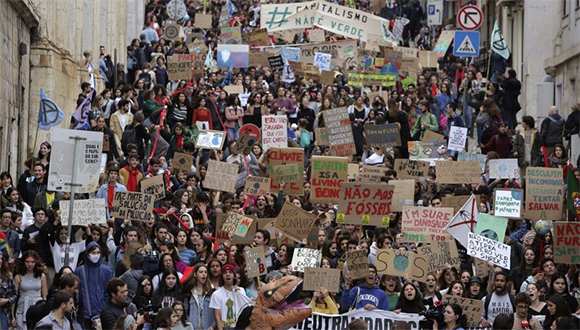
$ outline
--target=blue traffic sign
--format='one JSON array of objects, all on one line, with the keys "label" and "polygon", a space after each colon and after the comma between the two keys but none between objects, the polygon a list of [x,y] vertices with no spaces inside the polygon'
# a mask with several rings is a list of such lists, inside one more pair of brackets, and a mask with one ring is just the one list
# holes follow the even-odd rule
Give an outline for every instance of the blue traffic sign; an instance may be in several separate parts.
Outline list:
[{"label": "blue traffic sign", "polygon": [[454,42],[454,46],[453,55],[460,57],[475,57],[479,56],[480,35],[480,31],[461,31],[457,30],[459,31],[455,31]]}]

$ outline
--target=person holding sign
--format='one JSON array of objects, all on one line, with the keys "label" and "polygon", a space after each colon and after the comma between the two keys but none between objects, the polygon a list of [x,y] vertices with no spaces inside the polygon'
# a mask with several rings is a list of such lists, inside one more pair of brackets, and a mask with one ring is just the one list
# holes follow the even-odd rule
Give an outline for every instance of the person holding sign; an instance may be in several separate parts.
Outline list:
[{"label": "person holding sign", "polygon": [[388,301],[386,293],[375,284],[376,282],[377,270],[375,266],[376,265],[368,264],[369,274],[364,280],[364,282],[355,288],[351,288],[352,277],[349,271],[345,276],[345,289],[341,301],[341,305],[346,307],[347,306],[352,307],[355,309],[359,309],[363,308],[370,311],[376,309],[387,311],[389,310]]},{"label": "person holding sign", "polygon": [[322,286],[314,292],[313,298],[309,305],[313,308],[313,312],[317,313],[326,314],[339,314],[338,308],[326,288]]},{"label": "person holding sign", "polygon": [[108,174],[108,182],[100,187],[96,195],[96,198],[104,198],[106,202],[107,209],[106,210],[108,219],[110,217],[109,213],[112,207],[115,192],[119,191],[126,192],[127,190],[125,186],[118,182],[119,176],[119,168],[116,166],[110,166]]}]

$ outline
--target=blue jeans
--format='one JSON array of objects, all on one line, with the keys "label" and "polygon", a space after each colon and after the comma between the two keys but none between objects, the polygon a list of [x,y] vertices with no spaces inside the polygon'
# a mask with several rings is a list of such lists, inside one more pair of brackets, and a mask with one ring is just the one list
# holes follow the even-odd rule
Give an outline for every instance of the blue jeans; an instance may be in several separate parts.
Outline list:
[{"label": "blue jeans", "polygon": [[240,127],[237,123],[234,128],[227,128],[227,131],[230,137],[233,141],[237,141],[238,139],[238,135]]},{"label": "blue jeans", "polygon": [[472,128],[473,120],[473,109],[472,107],[467,105],[464,109],[464,121],[466,126],[464,127],[467,127],[469,132],[471,132]]},{"label": "blue jeans", "polygon": [[3,329],[9,329],[10,324],[8,315],[4,309],[0,309],[0,328]]}]

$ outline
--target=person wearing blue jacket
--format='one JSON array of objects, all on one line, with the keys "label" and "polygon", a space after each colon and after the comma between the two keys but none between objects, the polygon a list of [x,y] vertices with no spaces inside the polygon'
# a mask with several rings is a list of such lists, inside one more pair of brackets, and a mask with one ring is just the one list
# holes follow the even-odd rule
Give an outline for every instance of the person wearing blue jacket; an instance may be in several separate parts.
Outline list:
[{"label": "person wearing blue jacket", "polygon": [[92,328],[93,323],[92,319],[99,316],[101,312],[107,304],[109,299],[106,293],[106,287],[108,282],[113,278],[112,273],[108,266],[102,264],[103,256],[102,258],[100,247],[97,242],[90,242],[87,247],[83,265],[79,267],[75,270],[75,275],[80,278],[79,290],[82,296],[84,311],[84,328]]},{"label": "person wearing blue jacket", "polygon": [[351,289],[351,275],[348,271],[345,276],[346,280],[345,289],[342,296],[341,303],[344,306],[353,306],[357,309],[363,308],[367,310],[381,309],[379,310],[389,311],[388,301],[386,293],[376,285],[377,270],[375,266],[371,264],[368,265],[370,275],[365,278],[363,283],[358,286]]}]

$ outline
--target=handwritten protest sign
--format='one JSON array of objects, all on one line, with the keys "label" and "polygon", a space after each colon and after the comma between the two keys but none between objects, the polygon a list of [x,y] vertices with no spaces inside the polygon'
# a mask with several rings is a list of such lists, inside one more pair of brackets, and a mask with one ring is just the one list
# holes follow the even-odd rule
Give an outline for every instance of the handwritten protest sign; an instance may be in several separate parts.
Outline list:
[{"label": "handwritten protest sign", "polygon": [[314,203],[322,202],[335,203],[338,201],[340,193],[341,183],[348,180],[348,157],[334,157],[312,156],[311,163],[311,188],[310,201]]},{"label": "handwritten protest sign", "polygon": [[308,267],[304,267],[304,274],[303,291],[314,291],[322,287],[326,288],[330,293],[338,293],[340,286],[341,275],[339,269]]},{"label": "handwritten protest sign", "polygon": [[212,27],[212,15],[209,14],[197,13],[195,15],[195,25],[197,28],[206,29],[211,29]]},{"label": "handwritten protest sign", "polygon": [[164,176],[158,175],[151,178],[142,180],[140,181],[141,191],[143,193],[153,195],[155,201],[163,199],[165,196]]},{"label": "handwritten protest sign", "polygon": [[[84,225],[104,223],[107,219],[105,198],[95,198],[97,199],[75,200],[72,221],[72,225]],[[66,200],[60,200],[61,220],[61,225],[68,225],[70,201]]]},{"label": "handwritten protest sign", "polygon": [[458,252],[457,247],[454,240],[444,241],[445,242],[438,241],[434,241],[429,244],[422,245],[417,248],[417,252],[429,260],[429,267],[428,271],[431,272],[446,267],[446,264],[459,267],[461,263]]},{"label": "handwritten protest sign", "polygon": [[378,249],[375,261],[375,265],[379,274],[398,276],[421,282],[426,282],[427,275],[429,267],[427,258],[426,258],[415,253],[405,251],[390,249]]},{"label": "handwritten protest sign", "polygon": [[468,231],[468,239],[467,254],[474,257],[489,261],[496,265],[506,269],[510,269],[511,246],[504,244],[474,233]]},{"label": "handwritten protest sign", "polygon": [[[296,164],[298,168],[298,179],[296,182],[292,182],[285,185],[284,192],[285,194],[294,195],[303,195],[304,169],[304,148],[285,148],[271,147],[269,154],[269,173],[274,173],[274,167],[276,166],[292,164]],[[270,189],[271,192],[278,192],[280,185],[272,181]]]},{"label": "handwritten protest sign", "polygon": [[315,137],[316,135],[315,145],[320,145],[325,146],[329,145],[328,137],[326,132],[326,128],[324,127],[320,128],[315,128]]},{"label": "handwritten protest sign", "polygon": [[424,133],[422,141],[444,141],[445,139],[445,137],[441,134],[428,130],[427,129]]},{"label": "handwritten protest sign", "polygon": [[525,214],[526,218],[534,220],[545,219],[560,220],[562,216],[563,190],[563,181],[562,183],[563,174],[562,169],[554,168],[528,167],[526,170],[526,177]]},{"label": "handwritten protest sign", "polygon": [[402,179],[413,179],[417,180],[422,177],[427,177],[429,169],[429,162],[412,160],[404,159],[400,159],[396,158],[394,165],[394,170],[397,171],[397,178]]},{"label": "handwritten protest sign", "polygon": [[[228,240],[233,244],[252,244],[255,232],[256,232],[258,221],[254,219],[250,225],[250,229],[249,229],[244,237],[234,236],[233,234],[222,229],[224,225],[229,214],[227,215],[223,213],[218,213],[216,216],[216,243],[221,244]],[[226,227],[227,230],[230,230],[230,223]],[[270,237],[274,238],[274,234]],[[232,225],[236,227],[236,224]],[[229,220],[231,224],[231,219]]]},{"label": "handwritten protest sign", "polygon": [[482,182],[480,172],[478,161],[465,161],[461,162],[445,161],[435,161],[436,165],[436,179],[437,183],[457,184],[468,183],[477,183]]},{"label": "handwritten protest sign", "polygon": [[356,153],[353,134],[349,117],[346,106],[327,110],[324,111],[324,118],[329,144],[332,151],[334,151],[337,156],[348,156]]},{"label": "handwritten protest sign", "polygon": [[276,115],[270,116],[262,116],[262,145],[265,151],[273,147],[287,147],[287,115],[280,116]]},{"label": "handwritten protest sign", "polygon": [[253,219],[248,217],[243,216],[235,213],[236,212],[229,212],[226,216],[223,223],[221,228],[223,231],[236,236],[243,237],[246,235],[250,228],[253,221]]},{"label": "handwritten protest sign", "polygon": [[446,237],[444,229],[453,216],[453,210],[450,208],[428,208],[409,206],[403,207],[402,220],[402,230],[404,233],[404,240],[412,242],[440,241],[444,241]]},{"label": "handwritten protest sign", "polygon": [[260,195],[264,196],[269,194],[270,192],[271,178],[266,177],[252,176],[248,176],[246,180],[245,193],[251,195]]},{"label": "handwritten protest sign", "polygon": [[419,61],[420,60],[416,57],[410,57],[404,56],[401,61],[401,65],[400,74],[407,77],[410,77],[416,80],[418,75]]},{"label": "handwritten protest sign", "polygon": [[393,200],[392,201],[391,208],[392,212],[401,212],[404,206],[414,206],[414,192],[415,180],[409,179],[403,179],[401,180],[390,180],[388,184],[394,186]]},{"label": "handwritten protest sign", "polygon": [[438,56],[437,52],[429,51],[419,51],[419,62],[422,68],[437,68],[438,64]]},{"label": "handwritten protest sign", "polygon": [[348,179],[351,180],[356,180],[359,174],[359,164],[348,163]]},{"label": "handwritten protest sign", "polygon": [[296,248],[293,255],[291,267],[292,266],[292,271],[303,272],[306,267],[315,267],[313,268],[319,267],[320,261],[322,257],[321,251],[317,249],[301,248]]},{"label": "handwritten protest sign", "polygon": [[499,242],[503,242],[505,236],[505,232],[507,227],[508,219],[483,213],[478,214],[478,221],[475,229],[475,233],[481,235],[485,237]]},{"label": "handwritten protest sign", "polygon": [[269,64],[272,69],[273,70],[281,73],[284,68],[284,61],[281,56],[282,55],[278,55],[276,56],[268,57]]},{"label": "handwritten protest sign", "polygon": [[167,57],[167,73],[170,80],[188,80],[193,78],[194,72],[200,73],[200,69],[203,73],[203,63],[205,54],[175,54]]},{"label": "handwritten protest sign", "polygon": [[299,242],[308,237],[309,232],[314,225],[317,218],[315,215],[307,212],[300,207],[289,203],[284,203],[284,204],[275,222],[275,227],[284,234]]},{"label": "handwritten protest sign", "polygon": [[235,26],[233,27],[222,28],[221,30],[221,34],[220,35],[222,44],[240,44],[242,43],[242,39],[241,30],[240,26]]},{"label": "handwritten protest sign", "polygon": [[171,164],[172,168],[176,170],[188,172],[191,171],[191,167],[193,163],[193,156],[194,155],[176,152],[174,154],[174,158]]},{"label": "handwritten protest sign", "polygon": [[555,263],[576,264],[580,262],[580,222],[553,222],[554,230],[554,240],[555,244],[554,259]]},{"label": "handwritten protest sign", "polygon": [[512,159],[493,159],[489,160],[488,164],[489,168],[489,178],[492,179],[496,178],[507,179],[518,179],[520,176],[518,164],[518,160],[514,158]]},{"label": "handwritten protest sign", "polygon": [[[462,196],[455,196],[443,197],[442,199],[442,203],[441,207],[445,208],[449,207],[453,208],[453,212],[454,214],[458,212],[465,203],[469,200],[470,196],[471,195],[466,195]],[[476,201],[475,205],[476,209],[479,204],[480,198],[480,196],[476,196]]]},{"label": "handwritten protest sign", "polygon": [[449,133],[448,148],[450,150],[458,151],[462,151],[465,149],[467,138],[468,129],[463,127],[455,126],[451,126]]},{"label": "handwritten protest sign", "polygon": [[470,160],[475,160],[479,162],[479,166],[481,170],[481,174],[485,172],[485,168],[487,157],[486,155],[464,152],[460,151],[457,160],[459,161],[458,162]]},{"label": "handwritten protest sign", "polygon": [[[253,220],[250,225],[248,230],[246,232],[245,236],[240,236],[227,233],[227,237],[229,237],[231,244],[247,244],[249,245],[253,244],[253,240],[257,229],[257,220],[258,218],[254,216],[247,216]],[[223,223],[222,221],[222,225],[223,227]]]},{"label": "handwritten protest sign", "polygon": [[310,42],[314,42],[316,43],[325,41],[325,34],[324,30],[318,29],[308,29],[309,38]]},{"label": "handwritten protest sign", "polygon": [[353,251],[346,251],[346,262],[348,267],[348,271],[350,272],[352,279],[365,278],[369,276],[368,262],[368,256],[365,250],[357,250]]},{"label": "handwritten protest sign", "polygon": [[520,219],[522,215],[523,204],[523,190],[519,189],[502,189],[496,188],[494,191],[494,215],[496,216],[513,219]]},{"label": "handwritten protest sign", "polygon": [[313,65],[318,66],[320,70],[330,71],[331,67],[331,63],[332,55],[330,54],[320,53],[320,52],[315,54]]},{"label": "handwritten protest sign", "polygon": [[281,165],[273,167],[274,171],[269,174],[274,184],[279,185],[283,182],[288,183],[293,183],[299,180],[298,164],[289,164],[287,165]]},{"label": "handwritten protest sign", "polygon": [[242,40],[244,44],[247,44],[254,47],[259,46],[268,46],[272,43],[270,38],[266,29],[258,29],[260,30],[255,30],[248,33],[249,32],[244,32],[242,36]]},{"label": "handwritten protest sign", "polygon": [[460,305],[466,318],[466,323],[467,327],[478,327],[481,321],[483,308],[483,301],[479,299],[471,299],[463,297],[454,296],[449,294],[445,294],[442,298],[443,303],[451,303]]},{"label": "handwritten protest sign", "polygon": [[154,200],[152,195],[135,192],[127,192],[117,191],[114,195],[113,202],[110,214],[113,217],[132,220],[150,221],[153,210],[153,206]]},{"label": "handwritten protest sign", "polygon": [[359,177],[361,182],[370,183],[380,183],[381,177],[385,176],[385,172],[389,169],[385,167],[384,167],[368,165],[363,165],[359,174]]},{"label": "handwritten protest sign", "polygon": [[340,197],[338,204],[337,222],[339,222],[339,215],[345,223],[369,225],[372,226],[387,226],[390,220],[391,206],[394,190],[394,186],[390,185],[379,184],[355,183],[344,182],[341,184]]},{"label": "handwritten protest sign", "polygon": [[367,144],[374,148],[382,148],[385,150],[392,147],[401,145],[399,130],[399,125],[396,123],[392,124],[375,125],[365,126],[365,135]]},{"label": "handwritten protest sign", "polygon": [[484,278],[488,277],[490,272],[490,267],[487,261],[475,257],[471,258],[473,259],[475,270],[475,275],[478,276],[483,279]]},{"label": "handwritten protest sign", "polygon": [[451,31],[443,30],[433,50],[440,56],[443,57],[445,54],[455,36],[454,31]]},{"label": "handwritten protest sign", "polygon": [[208,166],[205,179],[203,182],[204,188],[217,190],[234,193],[235,191],[236,176],[238,172],[239,166],[235,164],[230,164],[223,162],[209,160]]},{"label": "handwritten protest sign", "polygon": [[246,270],[248,278],[252,278],[267,274],[266,260],[263,246],[252,248],[248,251],[245,252],[246,256]]}]

